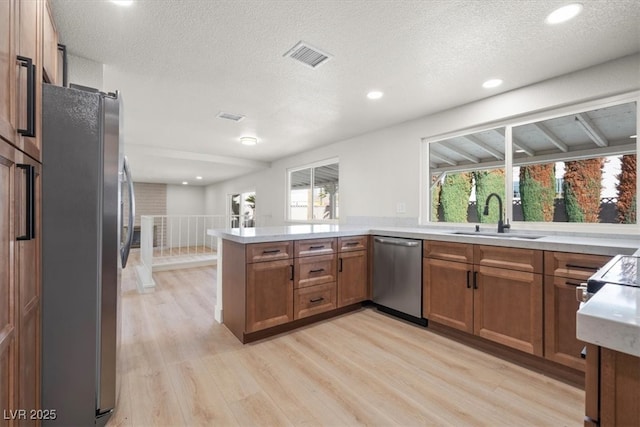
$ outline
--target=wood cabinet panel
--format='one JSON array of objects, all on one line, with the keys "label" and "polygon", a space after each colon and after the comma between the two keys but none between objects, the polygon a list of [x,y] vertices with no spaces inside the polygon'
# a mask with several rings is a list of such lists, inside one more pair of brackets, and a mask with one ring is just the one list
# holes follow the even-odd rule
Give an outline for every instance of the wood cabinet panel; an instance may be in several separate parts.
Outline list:
[{"label": "wood cabinet panel", "polygon": [[[19,335],[20,333],[19,344],[18,379],[19,401],[17,407],[28,411],[39,409],[40,393],[40,363],[39,359],[40,349],[40,315],[39,304],[34,304],[25,310],[26,312],[22,317],[20,324]],[[37,420],[34,419],[30,420],[21,420],[21,425],[37,425]]]},{"label": "wood cabinet panel", "polygon": [[50,4],[50,0],[44,1],[43,22],[43,55],[42,59],[44,80],[48,83],[58,85],[62,84],[62,76],[58,74],[58,57],[58,34],[54,22]]},{"label": "wood cabinet panel", "polygon": [[528,272],[481,266],[476,266],[474,274],[476,288],[474,294],[474,333],[484,338],[539,356],[543,356],[543,309],[542,300],[543,296],[542,275]]},{"label": "wood cabinet panel", "polygon": [[15,76],[16,66],[15,39],[14,35],[15,25],[15,4],[14,0],[6,0],[0,2],[0,137],[11,143],[16,144],[16,127],[14,115],[15,101]]},{"label": "wood cabinet panel", "polygon": [[247,264],[246,303],[246,332],[252,332],[292,321],[294,313],[293,308],[293,279],[291,275],[292,265],[289,260],[276,261]]},{"label": "wood cabinet panel", "polygon": [[332,310],[336,308],[336,282],[317,285],[302,288],[294,290],[294,307],[295,313],[294,318],[298,319]]},{"label": "wood cabinet panel", "polygon": [[640,358],[624,353],[601,347],[600,358],[600,427],[619,426],[640,426]]},{"label": "wood cabinet panel", "polygon": [[251,263],[258,262],[274,261],[276,260],[289,259],[293,258],[293,245],[291,241],[283,241],[281,242],[270,242],[264,243],[248,244],[246,248],[247,254],[247,262]]},{"label": "wood cabinet panel", "polygon": [[423,256],[427,258],[438,259],[472,264],[473,262],[474,253],[472,244],[425,240],[423,243]]},{"label": "wood cabinet panel", "polygon": [[590,425],[597,425],[599,418],[599,400],[600,364],[600,347],[593,344],[586,344],[585,384],[585,426]]},{"label": "wood cabinet panel", "polygon": [[338,261],[337,305],[338,307],[342,307],[369,299],[368,278],[368,252],[364,250],[350,251],[340,253]]},{"label": "wood cabinet panel", "polygon": [[545,358],[582,371],[585,371],[585,362],[580,355],[585,343],[576,338],[576,313],[579,308],[579,303],[576,298],[576,287],[580,284],[579,280],[553,276],[546,276],[544,285],[545,327],[544,341],[545,349]]},{"label": "wood cabinet panel", "polygon": [[473,305],[474,291],[472,287],[472,278],[473,266],[470,264],[447,261],[439,259],[432,259],[424,258],[423,263],[423,310],[427,319],[473,334]]},{"label": "wood cabinet panel", "polygon": [[[37,160],[41,160],[40,133],[41,89],[42,73],[39,44],[41,40],[41,32],[38,26],[41,6],[41,1],[16,1],[16,32],[17,36],[16,49],[16,54],[25,57],[32,59],[35,70],[35,82],[34,89],[36,102],[34,106],[36,112],[35,117],[35,137],[29,137],[20,135],[16,136],[16,146]],[[16,71],[14,83],[16,90],[14,98],[15,102],[15,120],[17,128],[23,129],[27,128],[27,106],[28,102],[27,89],[28,85],[27,76],[27,68],[19,65],[15,57],[11,59]]]},{"label": "wood cabinet panel", "polygon": [[368,236],[351,236],[345,237],[338,238],[338,248],[339,252],[360,251],[368,249]]},{"label": "wood cabinet panel", "polygon": [[327,238],[321,239],[298,240],[294,242],[294,253],[296,258],[301,257],[335,254],[337,251],[337,238]]},{"label": "wood cabinet panel", "polygon": [[[14,196],[15,158],[16,150],[7,143],[0,141],[0,404],[3,409],[16,409],[17,400],[14,391],[14,387],[16,372],[16,335],[17,331],[16,310],[16,299],[17,295],[15,285],[13,260],[14,256],[13,244],[15,236],[13,229]],[[8,420],[0,420],[0,425],[8,425]]]},{"label": "wood cabinet panel", "polygon": [[518,248],[479,245],[474,245],[474,264],[482,266],[536,273],[542,273],[543,269],[543,251]]},{"label": "wood cabinet panel", "polygon": [[585,281],[609,261],[611,257],[607,256],[584,254],[546,251],[544,262],[545,275],[549,275],[575,279],[579,281]]},{"label": "wood cabinet panel", "polygon": [[321,284],[336,281],[336,255],[324,255],[319,256],[300,258],[295,258],[294,288],[299,288]]}]

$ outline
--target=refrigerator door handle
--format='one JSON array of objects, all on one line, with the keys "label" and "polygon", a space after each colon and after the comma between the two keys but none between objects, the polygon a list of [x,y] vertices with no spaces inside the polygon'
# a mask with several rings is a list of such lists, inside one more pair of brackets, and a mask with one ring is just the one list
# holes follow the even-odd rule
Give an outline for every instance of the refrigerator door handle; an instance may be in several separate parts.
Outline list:
[{"label": "refrigerator door handle", "polygon": [[129,213],[127,233],[127,237],[121,249],[122,268],[126,267],[130,251],[133,241],[134,233],[135,203],[135,199],[133,183],[127,159],[125,155],[123,165],[124,174],[128,185],[129,201]]},{"label": "refrigerator door handle", "polygon": [[25,205],[26,217],[25,222],[26,226],[25,235],[17,236],[16,240],[21,241],[30,240],[35,238],[35,168],[33,165],[25,164],[17,164],[17,167],[26,171],[26,184]]}]

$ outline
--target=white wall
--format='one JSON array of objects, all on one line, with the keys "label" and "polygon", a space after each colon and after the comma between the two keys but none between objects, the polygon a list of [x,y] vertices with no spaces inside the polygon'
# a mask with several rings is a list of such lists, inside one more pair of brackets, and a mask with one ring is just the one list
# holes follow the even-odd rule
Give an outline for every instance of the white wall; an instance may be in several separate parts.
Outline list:
[{"label": "white wall", "polygon": [[167,201],[167,215],[205,215],[205,188],[201,186],[167,185],[166,193]]},{"label": "white wall", "polygon": [[[104,68],[103,64],[86,58],[67,54],[68,64],[68,77],[69,83],[77,84],[102,90],[104,90]],[[109,89],[112,91],[116,89]]]},{"label": "white wall", "polygon": [[[399,222],[417,222],[420,203],[420,147],[422,138],[443,134],[545,110],[640,89],[640,53],[579,71],[435,114],[346,140],[277,161],[267,170],[207,187],[205,197],[207,214],[225,214],[226,194],[256,189],[256,216],[271,215],[271,224],[282,224],[285,218],[286,172],[288,168],[334,157],[340,158],[340,222],[344,223],[348,217],[387,217]],[[406,214],[396,214],[397,203],[406,203]]]}]

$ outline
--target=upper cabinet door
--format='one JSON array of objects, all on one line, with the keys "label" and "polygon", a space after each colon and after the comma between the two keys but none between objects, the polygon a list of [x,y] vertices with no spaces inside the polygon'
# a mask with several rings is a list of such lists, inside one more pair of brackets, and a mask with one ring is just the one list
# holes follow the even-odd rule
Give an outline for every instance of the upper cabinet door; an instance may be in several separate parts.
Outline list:
[{"label": "upper cabinet door", "polygon": [[14,33],[14,0],[0,1],[0,137],[11,143],[15,144],[16,134],[16,130],[13,107],[14,108],[13,98],[15,100],[14,89],[15,50],[14,47],[15,42]]},{"label": "upper cabinet door", "polygon": [[[41,157],[39,126],[40,128],[41,91],[42,71],[40,65],[40,50],[38,46],[39,34],[38,24],[42,2],[31,1],[19,1],[15,3],[17,31],[16,56],[11,61],[14,65],[17,73],[15,89],[16,123],[18,130],[17,147],[39,161]],[[29,59],[32,66],[29,66]]]},{"label": "upper cabinet door", "polygon": [[51,10],[50,1],[46,1],[44,6],[43,17],[43,79],[48,83],[58,85],[62,85],[62,76],[58,72],[59,68],[58,59],[58,34],[56,30]]}]

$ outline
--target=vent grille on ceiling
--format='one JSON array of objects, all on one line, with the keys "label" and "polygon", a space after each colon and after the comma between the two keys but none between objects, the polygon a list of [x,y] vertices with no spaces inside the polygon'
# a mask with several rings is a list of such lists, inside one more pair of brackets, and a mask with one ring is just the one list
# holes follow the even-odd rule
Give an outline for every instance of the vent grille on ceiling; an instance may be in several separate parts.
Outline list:
[{"label": "vent grille on ceiling", "polygon": [[287,56],[299,61],[304,64],[312,68],[316,68],[329,60],[332,56],[302,41],[297,44],[282,56]]},{"label": "vent grille on ceiling", "polygon": [[241,121],[246,117],[242,115],[233,114],[231,113],[221,112],[217,114],[217,118],[231,120],[237,122]]}]

